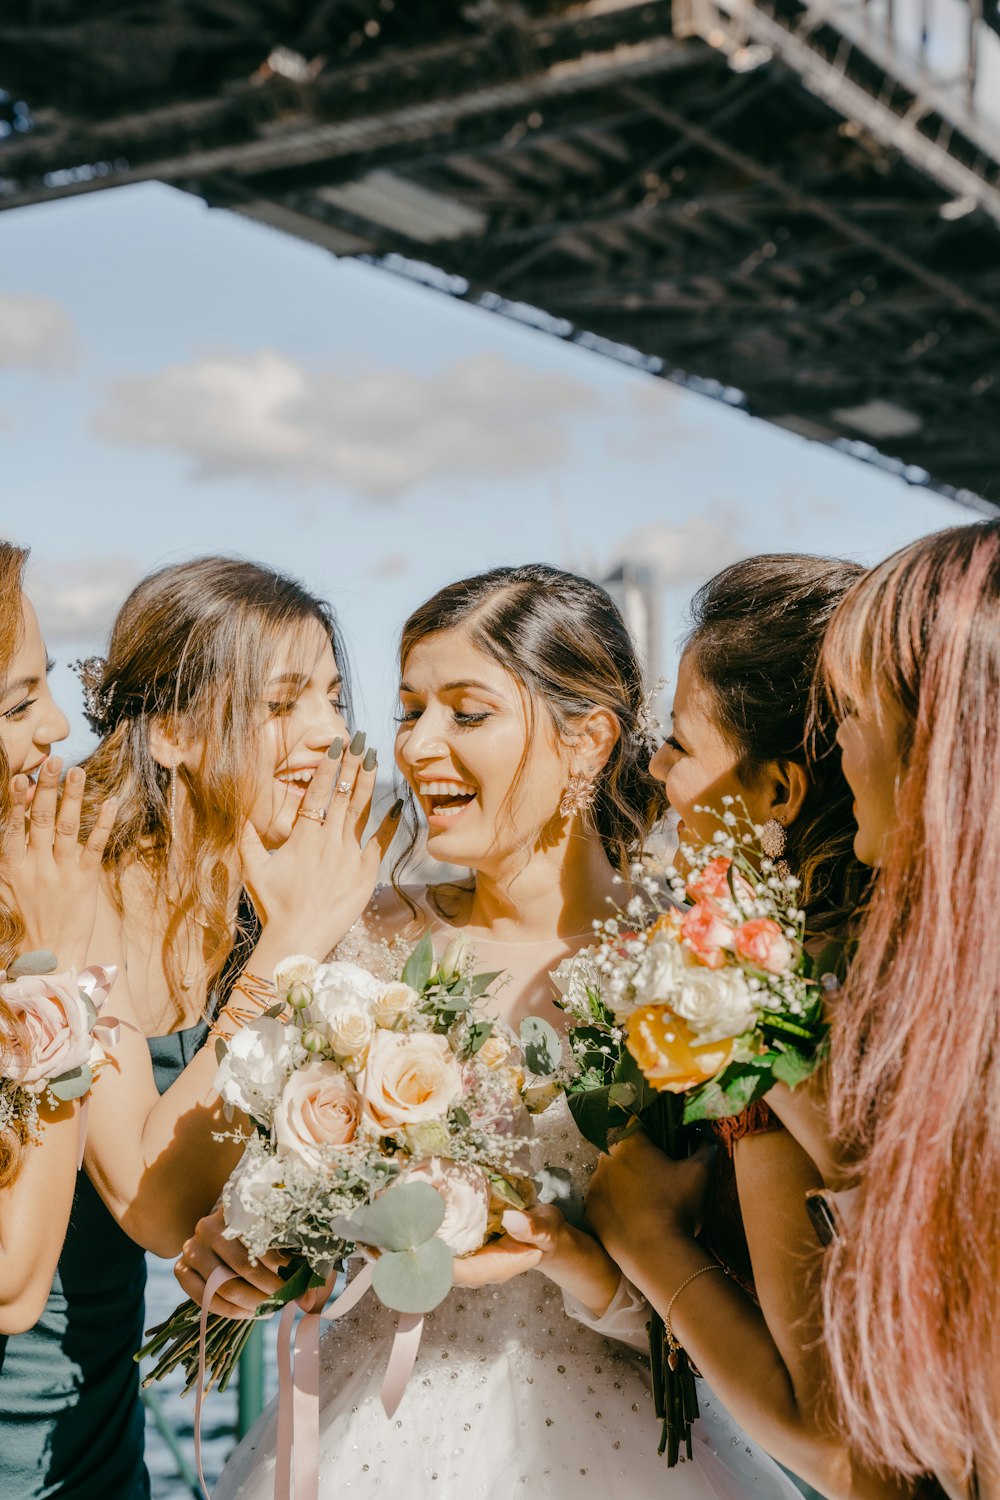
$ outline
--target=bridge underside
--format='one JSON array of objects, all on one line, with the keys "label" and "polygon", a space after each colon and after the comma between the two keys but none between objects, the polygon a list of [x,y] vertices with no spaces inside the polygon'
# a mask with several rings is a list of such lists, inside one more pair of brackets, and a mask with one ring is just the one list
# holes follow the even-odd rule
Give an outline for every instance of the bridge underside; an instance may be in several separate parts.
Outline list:
[{"label": "bridge underside", "polygon": [[[793,0],[755,9],[761,23],[797,39],[805,28],[818,71],[808,72],[773,38],[689,1],[569,0],[272,0],[160,0],[156,6],[108,0],[81,13],[74,0],[8,0],[0,24],[0,77],[9,132],[0,142],[0,209],[156,178],[345,255],[360,255],[575,341],[625,357],[819,441],[847,444],[859,457],[894,459],[909,479],[1000,506],[1000,174],[988,151]],[[847,95],[823,87],[823,67],[845,83]]]}]

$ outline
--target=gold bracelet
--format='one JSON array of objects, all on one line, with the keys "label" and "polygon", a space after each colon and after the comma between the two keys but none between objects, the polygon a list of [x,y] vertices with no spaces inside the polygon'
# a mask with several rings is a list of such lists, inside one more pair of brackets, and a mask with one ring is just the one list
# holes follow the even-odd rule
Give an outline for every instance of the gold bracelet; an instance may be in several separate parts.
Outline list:
[{"label": "gold bracelet", "polygon": [[265,1009],[277,1000],[277,991],[274,984],[253,974],[248,971],[244,971],[233,984],[233,991],[239,990],[250,1000],[260,1003]]},{"label": "gold bracelet", "polygon": [[663,1318],[664,1330],[668,1351],[668,1364],[671,1371],[676,1370],[682,1346],[676,1338],[671,1325],[671,1314],[677,1298],[691,1282],[707,1272],[718,1271],[728,1276],[728,1272],[724,1266],[717,1262],[699,1269],[686,1278],[675,1291],[669,1301]]}]

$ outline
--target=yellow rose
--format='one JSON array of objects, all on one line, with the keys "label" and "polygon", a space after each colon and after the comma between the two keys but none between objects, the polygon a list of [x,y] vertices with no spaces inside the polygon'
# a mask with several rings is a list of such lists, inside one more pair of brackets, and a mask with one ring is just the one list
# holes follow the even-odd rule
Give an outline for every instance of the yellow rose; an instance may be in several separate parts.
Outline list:
[{"label": "yellow rose", "polygon": [[718,1075],[732,1059],[736,1039],[728,1038],[705,1044],[695,1044],[691,1027],[665,1006],[642,1006],[629,1016],[625,1029],[627,1050],[635,1060],[647,1081],[655,1090],[682,1093]]}]

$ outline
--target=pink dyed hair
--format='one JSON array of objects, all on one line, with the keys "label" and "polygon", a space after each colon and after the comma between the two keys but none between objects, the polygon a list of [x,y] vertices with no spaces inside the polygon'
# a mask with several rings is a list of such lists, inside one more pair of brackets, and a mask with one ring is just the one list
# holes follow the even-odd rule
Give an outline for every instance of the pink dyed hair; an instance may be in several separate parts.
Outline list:
[{"label": "pink dyed hair", "polygon": [[901,725],[895,820],[832,1032],[831,1105],[834,1129],[860,1148],[861,1207],[857,1225],[829,1255],[824,1287],[825,1335],[842,1421],[859,1453],[904,1474],[965,1474],[1000,1466],[1000,1019],[1000,521],[933,534],[897,553],[853,586],[832,620],[821,657],[820,674],[836,713],[878,714]]}]

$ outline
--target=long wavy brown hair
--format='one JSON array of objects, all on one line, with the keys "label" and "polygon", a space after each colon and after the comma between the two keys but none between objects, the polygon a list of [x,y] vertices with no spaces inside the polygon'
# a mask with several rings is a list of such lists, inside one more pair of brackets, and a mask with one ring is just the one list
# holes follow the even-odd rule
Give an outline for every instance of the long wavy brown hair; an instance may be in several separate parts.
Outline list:
[{"label": "long wavy brown hair", "polygon": [[[528,695],[528,739],[507,800],[514,795],[530,751],[538,710],[545,714],[557,732],[572,733],[573,726],[596,706],[612,712],[620,735],[595,785],[596,797],[590,814],[611,864],[626,875],[654,824],[667,810],[662,785],[649,774],[650,751],[643,733],[644,688],[640,662],[623,618],[608,593],[591,580],[542,564],[497,568],[446,586],[412,613],[403,627],[399,650],[400,672],[413,648],[426,637],[461,627],[479,650],[496,661],[520,683]],[[410,794],[411,843],[395,863],[398,873],[416,842]]]},{"label": "long wavy brown hair", "polygon": [[[168,913],[164,936],[164,968],[172,988],[182,977],[181,933],[192,918],[203,930],[209,985],[219,976],[235,941],[229,901],[230,868],[257,789],[258,745],[266,718],[266,685],[283,644],[317,622],[331,641],[349,702],[346,661],[332,609],[294,580],[264,566],[242,560],[212,556],[164,568],[141,581],[123,605],[112,629],[107,660],[92,692],[103,730],[100,743],[84,764],[87,775],[83,828],[91,828],[101,801],[113,794],[118,800],[118,815],[104,859],[121,909],[121,874],[135,860],[143,862]],[[158,720],[176,722],[207,747],[198,772],[179,769],[189,799],[195,836],[189,849],[171,849],[170,773],[155,760],[150,747],[150,730]]]},{"label": "long wavy brown hair", "polygon": [[834,1128],[860,1151],[860,1218],[829,1256],[824,1291],[826,1341],[845,1428],[863,1454],[906,1475],[1000,1471],[1000,1417],[997,1376],[1000,1335],[1000,930],[996,913],[1000,874],[1000,521],[948,530],[911,544],[857,583],[834,616],[822,653],[822,677],[835,711],[895,727],[899,766],[893,820],[856,956],[833,1019],[830,1104]]},{"label": "long wavy brown hair", "polygon": [[[23,578],[28,551],[0,540],[0,685],[6,681],[11,662],[18,648],[22,629]],[[16,1123],[0,1132],[0,1188],[7,1186],[16,1178],[22,1166],[28,1138],[22,1127]],[[17,952],[24,927],[16,910],[0,896],[0,968],[6,969]],[[23,1048],[23,1034],[9,1008],[0,1000],[0,1077],[4,1076]],[[10,768],[3,744],[0,739],[0,827],[5,827],[10,808]]]}]

